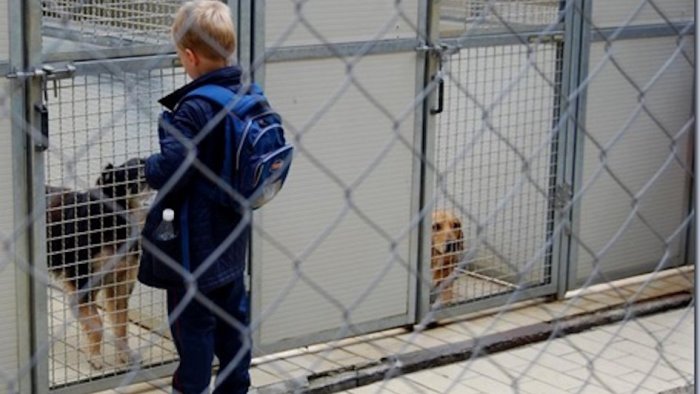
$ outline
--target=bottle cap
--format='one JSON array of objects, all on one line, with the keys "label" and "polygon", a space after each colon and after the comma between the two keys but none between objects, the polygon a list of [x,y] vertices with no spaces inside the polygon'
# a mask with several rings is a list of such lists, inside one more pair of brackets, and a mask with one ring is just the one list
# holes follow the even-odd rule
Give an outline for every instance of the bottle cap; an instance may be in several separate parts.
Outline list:
[{"label": "bottle cap", "polygon": [[174,212],[172,209],[168,208],[167,208],[163,210],[162,215],[162,219],[165,221],[172,222],[174,219]]}]

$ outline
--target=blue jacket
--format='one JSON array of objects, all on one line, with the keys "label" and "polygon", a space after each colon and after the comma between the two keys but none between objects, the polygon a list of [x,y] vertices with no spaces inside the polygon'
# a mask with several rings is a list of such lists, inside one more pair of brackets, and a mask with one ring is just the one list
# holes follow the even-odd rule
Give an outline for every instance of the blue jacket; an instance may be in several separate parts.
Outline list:
[{"label": "blue jacket", "polygon": [[[215,84],[234,89],[240,84],[241,69],[234,66],[213,71],[200,77],[160,100],[161,104],[171,111],[163,114],[159,128],[160,152],[149,157],[145,164],[145,174],[147,182],[152,188],[160,190],[168,183],[173,183],[164,189],[163,201],[169,201],[176,212],[176,219],[187,214],[189,235],[189,272],[196,272],[204,262],[207,266],[197,280],[198,289],[205,292],[225,285],[239,278],[244,273],[250,226],[242,222],[242,213],[213,204],[207,196],[203,184],[210,182],[195,165],[186,165],[188,152],[196,152],[196,157],[216,175],[220,172],[224,156],[224,131],[220,124],[211,129],[193,151],[192,146],[188,148],[176,134],[171,132],[175,127],[188,141],[197,138],[202,130],[207,131],[207,123],[221,110],[218,106],[205,99],[194,97],[181,101],[186,94],[202,85]],[[182,288],[184,284],[181,275],[175,274],[158,259],[142,258],[139,273],[139,280],[146,285],[162,288]],[[217,250],[233,232],[239,233],[235,240],[221,250]],[[157,221],[160,213],[155,211]],[[215,252],[217,257],[209,259]]]}]

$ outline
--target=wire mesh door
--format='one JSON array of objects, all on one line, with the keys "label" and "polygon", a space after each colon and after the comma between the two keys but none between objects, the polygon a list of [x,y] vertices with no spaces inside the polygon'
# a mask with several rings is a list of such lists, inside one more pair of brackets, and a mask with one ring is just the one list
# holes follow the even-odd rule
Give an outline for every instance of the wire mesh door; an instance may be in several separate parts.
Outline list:
[{"label": "wire mesh door", "polygon": [[46,83],[45,105],[48,111],[49,146],[45,156],[46,230],[47,267],[49,272],[45,303],[49,344],[48,377],[50,387],[56,391],[89,392],[130,381],[161,376],[170,372],[176,353],[169,335],[164,292],[137,284],[140,226],[145,218],[148,201],[154,195],[144,183],[142,159],[158,149],[156,127],[161,108],[157,100],[187,82],[184,70],[175,65],[169,34],[171,19],[180,2],[167,0],[153,2],[87,1],[60,0],[42,2],[43,58],[52,61],[47,73],[63,74]]},{"label": "wire mesh door", "polygon": [[[441,74],[444,84],[443,101],[435,122],[433,161],[434,173],[433,194],[427,205],[432,207],[432,226],[429,231],[431,283],[430,302],[437,316],[500,305],[507,299],[523,299],[556,292],[557,269],[552,263],[555,189],[558,162],[559,114],[563,59],[563,28],[559,1],[443,1],[440,17],[440,34],[443,47]],[[530,30],[544,32],[528,36]]]}]

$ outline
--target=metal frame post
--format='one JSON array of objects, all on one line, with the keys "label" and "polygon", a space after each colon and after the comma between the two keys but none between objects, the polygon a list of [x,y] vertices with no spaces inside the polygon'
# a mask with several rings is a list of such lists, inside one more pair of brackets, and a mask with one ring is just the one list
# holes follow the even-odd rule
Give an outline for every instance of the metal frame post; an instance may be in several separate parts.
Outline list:
[{"label": "metal frame post", "polygon": [[[49,393],[48,357],[43,356],[48,351],[47,342],[49,338],[48,333],[46,284],[36,278],[46,276],[45,226],[44,209],[44,158],[42,153],[33,149],[40,119],[34,109],[34,104],[41,101],[42,87],[39,78],[13,79],[11,92],[12,124],[14,223],[24,227],[14,242],[15,262],[15,281],[17,296],[17,314],[16,318],[19,374],[16,391],[23,393]],[[41,63],[42,57],[41,14],[40,3],[11,0],[8,4],[10,19],[10,69],[14,71],[27,71]]]},{"label": "metal frame post", "polygon": [[[408,315],[412,323],[418,323],[421,317],[418,313],[422,311],[421,301],[427,296],[429,303],[429,286],[427,292],[423,288],[426,264],[424,235],[426,222],[426,217],[421,217],[411,231],[409,242],[409,272]],[[413,223],[413,215],[420,215],[422,211],[425,186],[423,176],[426,157],[425,143],[427,132],[430,128],[434,129],[434,121],[428,114],[431,95],[425,97],[415,108],[414,125],[415,130],[413,143],[414,151],[420,154],[413,160],[413,178],[410,222]],[[416,97],[422,96],[434,71],[430,71],[431,63],[430,54],[425,51],[418,51],[416,58]],[[418,4],[418,38],[423,46],[427,45],[427,41],[433,41],[430,37],[430,23],[431,9],[435,3],[428,0],[420,0]],[[428,274],[430,268],[428,263]]]},{"label": "metal frame post", "polygon": [[[250,82],[254,81],[264,86],[264,63],[257,59],[262,58],[265,51],[265,30],[264,26],[266,5],[264,0],[240,0],[240,10],[239,19],[241,35],[240,42],[242,42],[240,58],[244,73],[250,78]],[[251,231],[251,237],[249,247],[249,286],[250,304],[251,334],[253,346],[253,355],[259,355],[260,351],[255,349],[262,343],[261,317],[262,307],[262,261],[263,243],[255,235],[255,231]],[[262,225],[264,218],[262,212],[253,212],[253,222],[258,226]],[[253,69],[257,63],[259,69]]]},{"label": "metal frame post", "polygon": [[[10,89],[12,144],[13,202],[14,212],[13,222],[15,226],[19,223],[23,223],[29,210],[29,195],[30,183],[27,177],[27,135],[24,130],[28,127],[26,120],[26,91],[23,81],[16,79],[8,81]],[[31,323],[32,319],[31,274],[21,269],[17,259],[29,261],[30,248],[29,233],[23,231],[18,234],[13,243],[13,251],[15,256],[11,261],[15,268],[16,306],[17,311],[15,324],[18,335],[15,339],[17,346],[17,370],[31,362],[33,344],[31,336],[19,335],[19,333],[32,333]],[[10,0],[7,5],[8,9],[9,23],[4,28],[9,29],[9,70],[23,70],[25,66],[25,32],[23,26],[24,9],[22,0]],[[35,381],[30,374],[25,374],[14,389],[18,392],[30,392]]]},{"label": "metal frame post", "polygon": [[[569,28],[566,32],[566,42],[569,48],[565,50],[565,59],[569,64],[565,71],[571,73],[566,81],[567,87],[562,94],[562,99],[567,101],[567,118],[565,141],[560,151],[564,158],[561,179],[570,186],[570,195],[574,196],[582,186],[584,133],[580,132],[580,128],[585,126],[587,87],[583,88],[571,101],[567,98],[580,87],[587,77],[588,73],[590,46],[590,26],[587,22],[591,16],[591,2],[584,0],[568,0],[573,2],[566,21]],[[568,236],[562,238],[559,252],[555,257],[559,259],[558,263],[560,268],[557,297],[562,298],[568,290],[575,285],[578,262],[578,249],[574,243],[571,234],[579,233],[581,212],[581,206],[580,202],[571,205],[568,212],[564,212],[565,217],[561,219],[569,222]]]},{"label": "metal frame post", "polygon": [[[562,85],[560,101],[560,108],[566,118],[561,120],[560,140],[558,152],[559,159],[557,171],[558,189],[566,192],[568,197],[563,208],[567,208],[571,197],[580,187],[582,167],[580,161],[582,160],[581,151],[583,144],[583,134],[579,132],[579,127],[584,121],[585,88],[570,100],[570,95],[577,90],[587,74],[588,62],[588,53],[590,29],[582,12],[590,12],[590,3],[583,0],[568,0],[566,5],[563,67],[562,72]],[[570,288],[572,275],[575,275],[578,249],[572,243],[571,235],[580,226],[580,205],[578,204],[562,212],[556,212],[555,227],[564,223],[565,228],[554,245],[552,265],[558,268],[556,297],[561,299]]]},{"label": "metal frame post", "polygon": [[[422,158],[420,165],[422,177],[419,209],[415,212],[425,214],[421,219],[420,224],[418,248],[417,252],[418,260],[417,269],[420,275],[416,278],[417,286],[417,296],[416,321],[419,325],[430,311],[430,298],[432,275],[430,264],[430,236],[432,224],[432,209],[426,210],[426,206],[433,200],[434,196],[435,172],[434,174],[436,117],[431,113],[431,109],[437,98],[437,91],[433,90],[426,98],[423,103],[421,121],[423,129],[421,146]],[[425,26],[426,48],[435,47],[439,41],[440,13],[440,1],[427,1],[425,12]],[[423,83],[423,89],[427,89],[433,78],[438,73],[439,59],[440,54],[427,51],[423,57],[424,66]]]}]

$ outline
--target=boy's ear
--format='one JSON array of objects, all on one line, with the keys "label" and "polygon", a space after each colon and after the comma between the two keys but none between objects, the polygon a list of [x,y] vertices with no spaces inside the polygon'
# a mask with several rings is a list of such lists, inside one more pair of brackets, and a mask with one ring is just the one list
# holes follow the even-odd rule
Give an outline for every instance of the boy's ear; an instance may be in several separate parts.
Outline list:
[{"label": "boy's ear", "polygon": [[184,49],[184,53],[190,63],[191,64],[197,66],[199,62],[199,57],[196,52],[188,48]]}]

